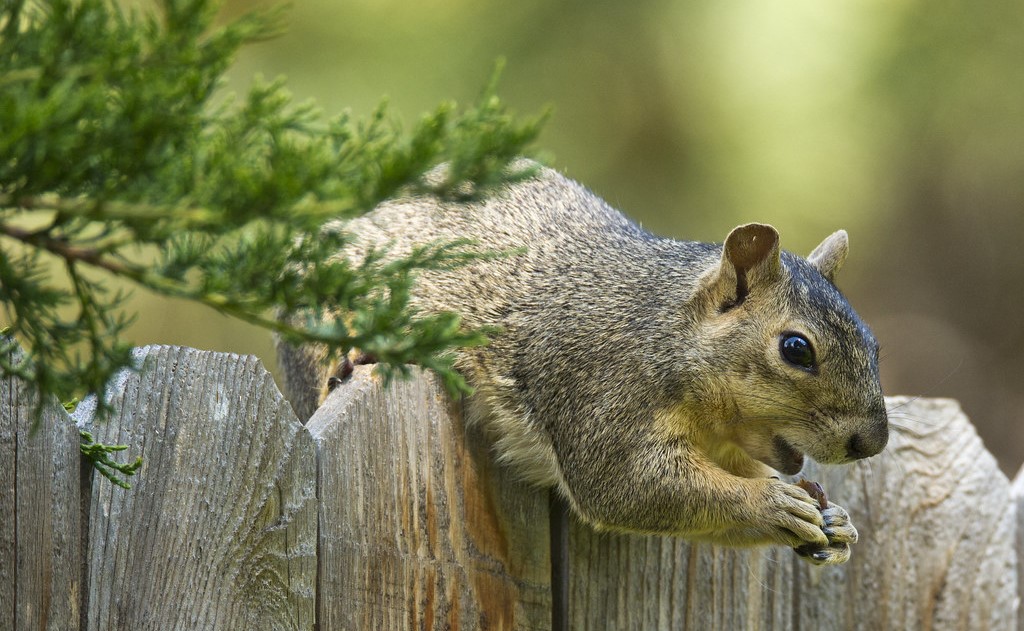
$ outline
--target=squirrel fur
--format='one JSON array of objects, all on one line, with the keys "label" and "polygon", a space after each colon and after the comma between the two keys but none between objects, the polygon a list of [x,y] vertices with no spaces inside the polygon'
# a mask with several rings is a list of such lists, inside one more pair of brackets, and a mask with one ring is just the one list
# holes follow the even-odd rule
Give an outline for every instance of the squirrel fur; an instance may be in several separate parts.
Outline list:
[{"label": "squirrel fur", "polygon": [[[487,346],[458,350],[455,365],[475,390],[469,401],[469,420],[485,424],[498,457],[531,483],[555,487],[580,519],[598,529],[675,535],[729,545],[787,544],[813,563],[843,563],[858,535],[843,509],[831,503],[824,511],[802,488],[773,476],[800,472],[805,454],[822,463],[842,464],[879,453],[888,441],[888,422],[878,375],[876,339],[832,282],[847,255],[848,236],[841,230],[826,238],[806,259],[780,250],[777,230],[761,223],[739,226],[719,245],[654,237],[580,185],[551,170],[539,169],[536,177],[509,186],[489,199],[467,204],[420,196],[387,202],[364,217],[326,227],[351,231],[363,247],[388,247],[389,256],[404,256],[416,245],[469,238],[482,251],[523,251],[511,256],[479,259],[457,269],[421,271],[414,287],[414,306],[423,312],[455,311],[466,327],[497,327],[500,331]],[[323,349],[280,347],[288,391],[300,414],[312,413],[311,393],[327,382],[332,370],[322,363]],[[794,365],[782,351],[795,335],[808,343],[813,363]]]}]

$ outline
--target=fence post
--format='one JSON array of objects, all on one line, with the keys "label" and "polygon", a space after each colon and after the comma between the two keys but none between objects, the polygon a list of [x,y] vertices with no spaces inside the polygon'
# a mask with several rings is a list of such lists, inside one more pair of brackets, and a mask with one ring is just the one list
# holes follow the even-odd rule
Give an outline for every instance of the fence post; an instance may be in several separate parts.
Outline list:
[{"label": "fence post", "polygon": [[317,445],[320,500],[320,549],[319,622],[323,631],[346,629],[545,629],[550,627],[551,611],[547,493],[519,484],[493,462],[485,440],[472,428],[463,427],[460,405],[453,405],[430,373],[420,373],[410,380],[395,382],[385,389],[368,367],[358,367],[351,380],[336,389],[308,423]]},{"label": "fence post", "polygon": [[[38,401],[19,379],[9,375],[0,379],[0,544],[0,629],[79,630],[81,579],[79,484],[80,480],[79,432],[57,400],[44,401],[38,422],[35,414]],[[8,355],[8,361],[24,356],[16,350]],[[0,344],[10,344],[9,338],[0,338]]]},{"label": "fence post", "polygon": [[[143,466],[127,492],[94,475],[89,507],[88,588],[88,629],[313,629],[314,620],[316,557],[315,457],[313,443],[257,358],[174,347],[148,347],[136,350],[139,372],[123,372],[108,388],[112,415],[91,428],[98,441],[130,445],[129,454],[143,456]],[[80,406],[75,418],[89,419],[89,405]]]}]

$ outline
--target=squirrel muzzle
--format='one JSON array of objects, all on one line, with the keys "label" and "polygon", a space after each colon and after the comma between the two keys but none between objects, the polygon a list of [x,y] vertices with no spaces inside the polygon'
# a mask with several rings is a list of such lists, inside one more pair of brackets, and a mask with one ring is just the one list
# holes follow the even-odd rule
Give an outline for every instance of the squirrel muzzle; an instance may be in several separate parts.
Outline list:
[{"label": "squirrel muzzle", "polygon": [[889,433],[888,422],[884,413],[880,420],[876,420],[865,429],[854,433],[846,443],[846,455],[849,460],[857,460],[876,455],[884,449],[888,441]]}]

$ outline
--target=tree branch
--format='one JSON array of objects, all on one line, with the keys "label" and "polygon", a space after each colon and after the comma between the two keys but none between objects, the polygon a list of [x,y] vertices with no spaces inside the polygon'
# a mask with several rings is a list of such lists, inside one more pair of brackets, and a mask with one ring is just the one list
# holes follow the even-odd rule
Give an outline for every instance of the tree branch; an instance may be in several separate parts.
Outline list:
[{"label": "tree branch", "polygon": [[53,237],[46,231],[30,231],[5,223],[0,223],[0,234],[48,252],[62,259],[70,266],[80,262],[129,280],[141,286],[167,296],[186,299],[206,306],[249,323],[285,336],[309,342],[341,346],[352,345],[357,339],[351,336],[338,337],[298,328],[276,319],[253,313],[240,304],[229,299],[221,294],[196,292],[183,283],[154,274],[143,267],[118,261],[106,256],[101,249],[78,247],[63,239]]}]

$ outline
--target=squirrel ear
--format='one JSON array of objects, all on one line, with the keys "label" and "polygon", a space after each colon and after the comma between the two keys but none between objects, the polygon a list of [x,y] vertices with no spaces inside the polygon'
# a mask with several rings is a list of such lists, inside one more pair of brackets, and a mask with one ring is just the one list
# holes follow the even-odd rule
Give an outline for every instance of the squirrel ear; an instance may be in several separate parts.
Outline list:
[{"label": "squirrel ear", "polygon": [[723,247],[722,257],[718,277],[719,281],[730,286],[722,288],[733,297],[726,301],[734,306],[742,302],[748,294],[750,277],[755,276],[755,284],[773,280],[780,274],[781,266],[778,232],[771,225],[752,223],[739,226],[730,232]]},{"label": "squirrel ear", "polygon": [[838,230],[828,237],[813,250],[807,259],[810,264],[819,270],[822,275],[830,281],[834,281],[835,276],[843,264],[848,253],[848,235],[845,230]]},{"label": "squirrel ear", "polygon": [[729,234],[723,248],[723,258],[728,260],[739,272],[745,273],[762,264],[768,264],[767,271],[776,271],[780,265],[779,234],[775,228],[766,224],[751,223],[736,227]]}]

